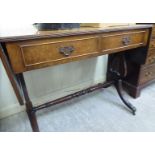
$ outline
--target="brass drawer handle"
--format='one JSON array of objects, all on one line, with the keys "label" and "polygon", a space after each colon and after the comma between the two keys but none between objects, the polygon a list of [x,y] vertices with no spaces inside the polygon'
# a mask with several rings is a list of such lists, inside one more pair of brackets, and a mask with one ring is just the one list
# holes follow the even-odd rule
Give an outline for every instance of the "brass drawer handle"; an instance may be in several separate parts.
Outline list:
[{"label": "brass drawer handle", "polygon": [[67,46],[65,47],[61,47],[59,48],[59,52],[65,56],[70,56],[71,54],[75,49],[73,46]]},{"label": "brass drawer handle", "polygon": [[129,45],[130,41],[131,43],[131,38],[128,36],[124,37],[122,39],[122,44],[125,45]]}]

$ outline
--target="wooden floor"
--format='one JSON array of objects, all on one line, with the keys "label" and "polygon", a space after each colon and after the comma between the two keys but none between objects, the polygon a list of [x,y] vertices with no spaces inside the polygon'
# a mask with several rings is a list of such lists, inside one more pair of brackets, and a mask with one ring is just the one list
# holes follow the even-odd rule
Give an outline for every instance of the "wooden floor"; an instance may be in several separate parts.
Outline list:
[{"label": "wooden floor", "polygon": [[[37,113],[38,121],[41,131],[46,132],[44,131],[53,132],[63,131],[84,132],[113,132],[111,131],[118,132],[127,131],[131,132],[136,131],[144,132],[155,131],[155,83],[142,91],[141,97],[135,100],[130,97],[126,94],[125,95],[131,103],[132,102],[138,109],[136,116],[131,115],[126,108],[122,103],[113,87],[111,87],[105,90],[101,90],[67,102],[61,105],[44,110]],[[23,132],[31,132],[31,128],[29,123],[28,118],[25,112],[20,113],[4,119],[0,120],[0,131]]]}]

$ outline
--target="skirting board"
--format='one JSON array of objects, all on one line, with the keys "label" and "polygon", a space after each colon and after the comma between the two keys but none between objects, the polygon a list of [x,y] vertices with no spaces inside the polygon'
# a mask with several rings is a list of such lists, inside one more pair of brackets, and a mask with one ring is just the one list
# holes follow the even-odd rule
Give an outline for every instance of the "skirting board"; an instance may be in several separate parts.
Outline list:
[{"label": "skirting board", "polygon": [[[89,87],[98,83],[104,82],[106,78],[104,75],[103,77],[99,77],[94,80],[94,79],[77,84],[63,89],[60,89],[50,93],[50,94],[45,95],[38,98],[35,98],[31,99],[34,105],[38,105],[45,102],[59,98],[75,92],[83,89]],[[1,108],[0,111],[0,119],[2,119],[6,117],[8,117],[15,114],[20,112],[25,111],[25,106],[21,106],[17,103],[18,104],[10,104],[10,106],[6,108]]]}]

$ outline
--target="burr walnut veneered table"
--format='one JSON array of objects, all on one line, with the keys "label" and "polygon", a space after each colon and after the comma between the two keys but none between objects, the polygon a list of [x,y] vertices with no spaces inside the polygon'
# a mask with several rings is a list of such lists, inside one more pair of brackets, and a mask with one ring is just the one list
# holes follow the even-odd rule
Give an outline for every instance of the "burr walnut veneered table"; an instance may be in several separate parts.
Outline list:
[{"label": "burr walnut veneered table", "polygon": [[[9,32],[0,32],[0,55],[5,68],[19,102],[21,105],[25,105],[33,131],[39,131],[37,120],[35,113],[39,110],[52,106],[96,90],[100,89],[105,88],[113,84],[116,88],[119,95],[123,102],[134,115],[137,109],[134,106],[124,99],[122,95],[122,80],[128,76],[128,61],[134,62],[138,64],[145,64],[146,59],[152,26],[150,25],[133,25],[131,26],[127,26],[107,28],[83,28],[68,30],[44,31],[41,32],[34,30],[26,32],[13,32],[9,34]],[[44,103],[34,107],[29,97],[24,78],[23,73],[28,71],[42,68],[55,65],[62,64],[98,56],[104,55],[106,54],[110,54],[108,65],[107,78],[106,82],[95,85],[80,91],[55,100],[50,102]]]}]

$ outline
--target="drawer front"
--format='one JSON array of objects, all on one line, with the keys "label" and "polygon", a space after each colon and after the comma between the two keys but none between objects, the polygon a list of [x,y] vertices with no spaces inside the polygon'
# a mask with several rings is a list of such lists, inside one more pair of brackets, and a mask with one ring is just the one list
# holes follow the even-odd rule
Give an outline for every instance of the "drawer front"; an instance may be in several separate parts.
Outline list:
[{"label": "drawer front", "polygon": [[140,82],[139,80],[140,84],[143,84],[151,80],[155,79],[155,64],[151,64],[153,65],[148,65],[148,66],[141,70],[140,78]]},{"label": "drawer front", "polygon": [[126,32],[116,33],[112,33],[108,35],[103,35],[101,41],[101,48],[102,52],[109,53],[114,52],[121,51],[142,46],[146,45],[147,43],[148,35],[148,31],[144,30],[140,31],[134,31]]},{"label": "drawer front", "polygon": [[155,39],[151,39],[149,47],[149,49],[155,48]]},{"label": "drawer front", "polygon": [[146,64],[148,64],[155,63],[155,49],[152,49],[148,51],[147,61]]},{"label": "drawer front", "polygon": [[17,73],[25,71],[43,67],[50,66],[56,64],[64,63],[69,61],[81,59],[81,57],[87,57],[95,55],[97,55],[99,51],[98,48],[98,37],[96,36],[86,36],[84,37],[68,37],[56,39],[41,40],[33,41],[28,41],[13,43],[8,43],[7,46],[9,56],[15,73]]},{"label": "drawer front", "polygon": [[155,38],[155,23],[152,29],[152,38]]},{"label": "drawer front", "polygon": [[155,38],[155,27],[152,32],[152,38]]}]

